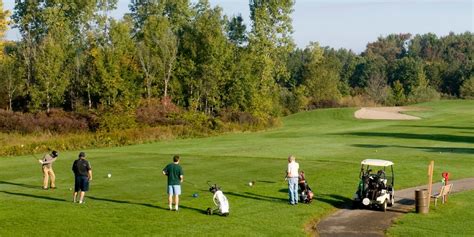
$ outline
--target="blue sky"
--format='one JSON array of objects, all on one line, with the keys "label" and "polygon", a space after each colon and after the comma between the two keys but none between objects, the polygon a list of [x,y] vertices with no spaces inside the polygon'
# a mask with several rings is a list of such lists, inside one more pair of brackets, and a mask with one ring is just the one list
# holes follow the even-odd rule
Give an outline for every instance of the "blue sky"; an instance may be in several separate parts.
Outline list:
[{"label": "blue sky", "polygon": [[[472,0],[296,0],[294,11],[292,16],[294,29],[293,38],[298,47],[303,48],[307,46],[310,41],[317,41],[323,46],[351,49],[356,52],[360,52],[364,50],[367,43],[375,41],[380,36],[385,36],[391,33],[403,33],[422,34],[431,32],[441,36],[446,35],[450,32],[460,33],[468,31],[473,32],[474,12]],[[209,0],[212,6],[220,5],[226,15],[235,15],[241,13],[249,26],[249,17],[248,0]],[[129,0],[119,0],[118,8],[114,13],[115,17],[120,18],[128,9]],[[18,39],[18,31],[12,30],[7,33],[7,39]],[[5,9],[12,10],[14,0],[3,0]]]}]

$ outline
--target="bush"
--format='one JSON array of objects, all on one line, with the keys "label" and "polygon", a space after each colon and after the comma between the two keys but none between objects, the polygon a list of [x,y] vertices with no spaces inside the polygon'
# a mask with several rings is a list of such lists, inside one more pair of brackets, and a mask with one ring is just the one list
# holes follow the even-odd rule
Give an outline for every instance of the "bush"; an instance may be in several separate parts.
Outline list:
[{"label": "bush", "polygon": [[98,117],[99,131],[104,131],[109,132],[118,130],[122,130],[136,127],[136,119],[134,110],[129,110],[121,108],[117,108],[115,109],[109,109],[102,111]]},{"label": "bush", "polygon": [[0,110],[0,131],[8,133],[13,132],[19,132],[24,134],[29,133],[40,132],[63,133],[67,133],[87,131],[89,129],[87,119],[79,114],[68,113],[58,109],[54,109],[49,112],[51,113],[41,112],[33,114]]},{"label": "bush", "polygon": [[440,98],[440,94],[434,89],[430,87],[418,87],[407,97],[408,103],[418,103],[432,101],[439,100]]},{"label": "bush", "polygon": [[469,80],[464,81],[460,89],[460,94],[462,98],[467,99],[474,99],[474,76],[471,76]]},{"label": "bush", "polygon": [[379,105],[368,96],[366,95],[356,95],[354,96],[346,96],[342,98],[339,102],[339,106],[342,107],[374,107]]},{"label": "bush", "polygon": [[150,126],[164,125],[181,124],[184,122],[176,118],[178,114],[182,111],[168,99],[164,100],[150,99],[152,100],[145,100],[141,102],[139,107],[136,110],[136,121],[140,124],[144,124]]},{"label": "bush", "polygon": [[283,113],[283,115],[288,115],[294,113],[296,113],[307,108],[308,102],[308,100],[305,95],[305,90],[306,90],[304,86],[300,86],[300,87],[295,88],[291,91],[283,87],[280,91],[280,102],[283,106],[285,109]]}]

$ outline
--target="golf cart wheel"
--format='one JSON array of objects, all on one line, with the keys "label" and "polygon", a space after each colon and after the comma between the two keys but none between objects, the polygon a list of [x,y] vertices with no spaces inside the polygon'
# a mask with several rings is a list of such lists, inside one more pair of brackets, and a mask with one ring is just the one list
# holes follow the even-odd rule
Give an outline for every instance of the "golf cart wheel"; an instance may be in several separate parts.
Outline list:
[{"label": "golf cart wheel", "polygon": [[352,203],[352,208],[355,209],[359,209],[361,205],[360,201],[357,201],[353,200]]},{"label": "golf cart wheel", "polygon": [[388,203],[387,204],[388,200],[385,200],[383,204],[381,206],[381,210],[384,212],[386,212]]},{"label": "golf cart wheel", "polygon": [[394,198],[392,194],[390,197],[390,201],[388,202],[388,206],[391,207],[394,205]]}]

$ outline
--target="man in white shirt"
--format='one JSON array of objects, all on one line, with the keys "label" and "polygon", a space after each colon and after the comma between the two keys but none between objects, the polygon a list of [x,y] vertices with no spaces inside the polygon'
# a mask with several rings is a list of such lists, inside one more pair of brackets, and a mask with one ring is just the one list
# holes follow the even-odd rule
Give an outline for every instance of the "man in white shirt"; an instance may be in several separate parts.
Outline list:
[{"label": "man in white shirt", "polygon": [[299,164],[294,160],[296,160],[295,156],[291,155],[288,158],[288,164],[287,173],[286,177],[288,181],[289,197],[289,204],[294,205],[298,204],[298,184],[299,168]]}]

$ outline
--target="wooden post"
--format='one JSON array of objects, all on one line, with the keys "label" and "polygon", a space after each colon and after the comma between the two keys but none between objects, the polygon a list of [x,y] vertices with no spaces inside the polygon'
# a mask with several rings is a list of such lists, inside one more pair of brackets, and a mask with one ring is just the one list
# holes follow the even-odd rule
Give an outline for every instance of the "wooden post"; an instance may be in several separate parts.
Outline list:
[{"label": "wooden post", "polygon": [[427,202],[428,204],[428,211],[429,209],[430,203],[432,192],[432,183],[433,177],[434,165],[434,161],[430,161],[430,163],[428,169],[428,175],[429,179],[428,188],[428,198]]}]

